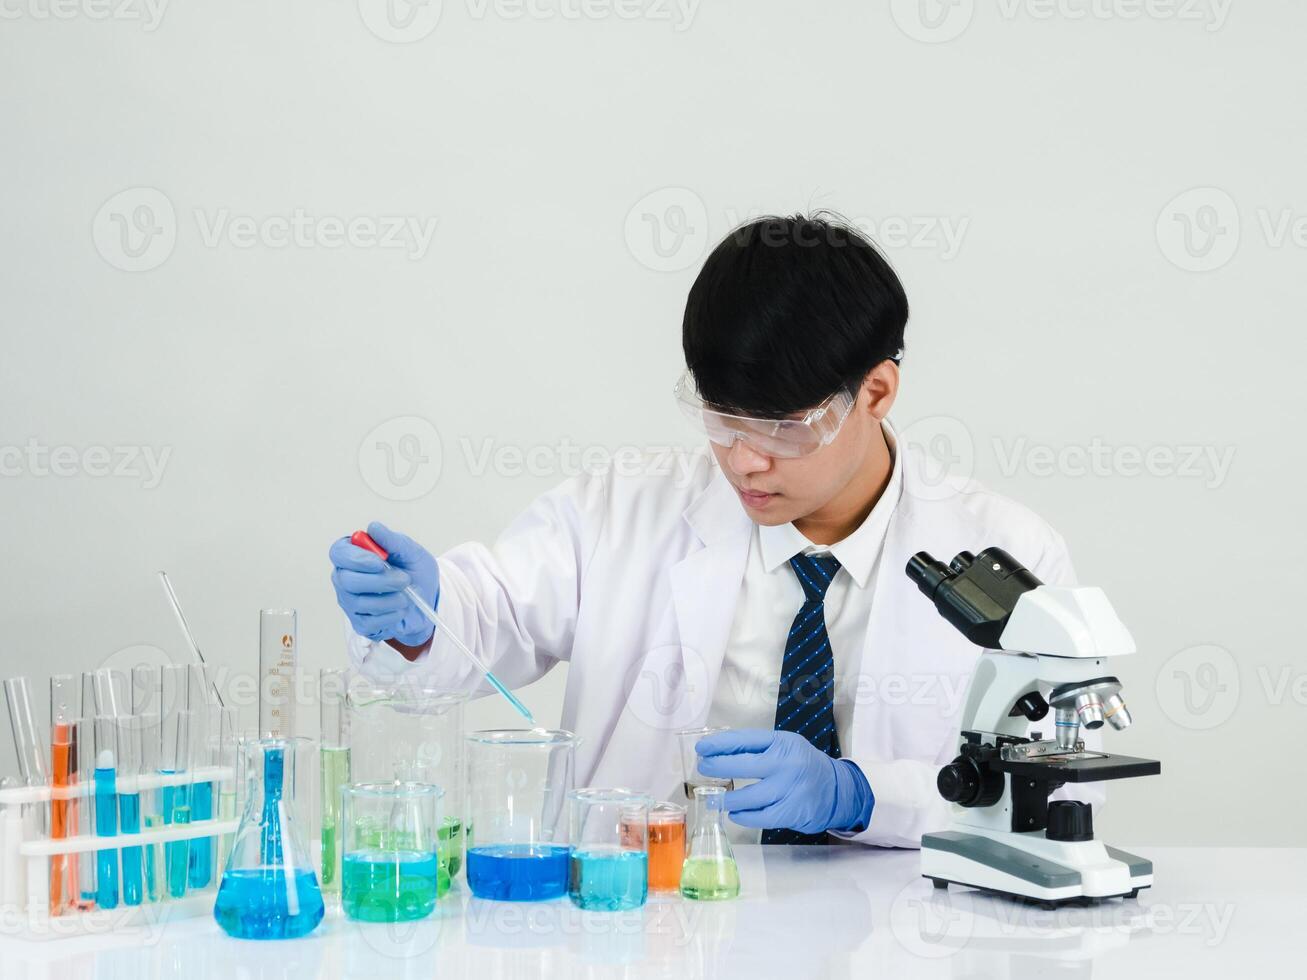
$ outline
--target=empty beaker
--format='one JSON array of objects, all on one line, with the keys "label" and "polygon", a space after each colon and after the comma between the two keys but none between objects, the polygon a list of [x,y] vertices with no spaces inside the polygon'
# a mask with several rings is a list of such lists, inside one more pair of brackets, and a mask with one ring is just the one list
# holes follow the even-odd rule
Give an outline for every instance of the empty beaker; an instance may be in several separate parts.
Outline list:
[{"label": "empty beaker", "polygon": [[482,898],[516,901],[546,900],[563,896],[568,889],[569,859],[565,805],[572,786],[577,738],[572,732],[534,729],[481,731],[469,735],[467,819],[467,881],[473,894]]},{"label": "empty beaker", "polygon": [[438,898],[448,891],[450,880],[446,866],[439,859],[439,840],[441,788],[430,784],[409,782],[353,783],[342,788],[341,818],[344,831],[341,883],[342,908],[349,918],[371,922],[403,922],[422,918],[432,913]]},{"label": "empty beaker", "polygon": [[355,782],[415,782],[439,785],[443,790],[440,855],[451,878],[458,874],[463,861],[464,773],[464,710],[467,694],[436,689],[419,680],[406,680],[390,685],[376,685],[357,677],[350,682],[346,697],[349,750],[349,779]]},{"label": "empty beaker", "polygon": [[296,764],[305,739],[269,738],[244,742],[245,807],[220,884],[213,915],[224,931],[235,938],[280,939],[301,937],[317,926],[324,916],[324,904],[309,853],[291,815],[294,802]]},{"label": "empty beaker", "polygon": [[648,815],[648,884],[650,892],[675,892],[679,890],[681,875],[686,853],[686,808],[672,802],[659,802],[650,808]]},{"label": "empty beaker", "polygon": [[700,738],[729,730],[723,727],[700,727],[677,732],[680,749],[684,782],[683,787],[687,801],[694,801],[694,788],[698,786],[722,786],[726,791],[735,788],[731,779],[706,776],[699,771],[698,765],[699,757],[696,750],[696,746]]},{"label": "empty beaker", "polygon": [[722,900],[737,897],[740,888],[738,869],[724,826],[724,796],[726,791],[721,786],[698,786],[694,791],[693,831],[686,860],[683,867],[680,886],[683,897],[695,900]]},{"label": "empty beaker", "polygon": [[589,789],[571,792],[569,898],[584,910],[621,911],[637,908],[645,903],[648,891],[648,813],[652,800],[647,796],[625,789]]}]

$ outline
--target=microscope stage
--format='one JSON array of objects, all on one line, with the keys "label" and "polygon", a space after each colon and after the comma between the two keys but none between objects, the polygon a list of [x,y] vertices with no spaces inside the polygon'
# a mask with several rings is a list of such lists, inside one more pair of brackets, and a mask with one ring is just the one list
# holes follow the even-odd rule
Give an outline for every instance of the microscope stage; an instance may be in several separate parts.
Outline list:
[{"label": "microscope stage", "polygon": [[1064,756],[1046,756],[1026,761],[1008,761],[996,760],[991,763],[994,769],[1018,777],[1076,783],[1108,780],[1160,774],[1160,761],[1117,755],[1085,752]]}]

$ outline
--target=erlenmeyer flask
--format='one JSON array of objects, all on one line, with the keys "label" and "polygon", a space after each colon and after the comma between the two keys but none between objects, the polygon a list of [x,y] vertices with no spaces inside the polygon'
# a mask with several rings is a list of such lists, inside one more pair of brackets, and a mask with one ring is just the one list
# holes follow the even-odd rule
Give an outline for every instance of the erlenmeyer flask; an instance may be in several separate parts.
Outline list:
[{"label": "erlenmeyer flask", "polygon": [[694,900],[723,900],[738,897],[740,887],[738,869],[723,823],[724,815],[723,801],[726,790],[720,786],[699,786],[694,788],[693,833],[682,872],[680,888],[682,896]]},{"label": "erlenmeyer flask", "polygon": [[237,938],[264,939],[296,938],[312,931],[324,917],[324,902],[307,848],[290,815],[294,805],[295,763],[303,739],[266,738],[243,743],[246,804],[223,875],[214,910],[214,918],[227,934]]}]

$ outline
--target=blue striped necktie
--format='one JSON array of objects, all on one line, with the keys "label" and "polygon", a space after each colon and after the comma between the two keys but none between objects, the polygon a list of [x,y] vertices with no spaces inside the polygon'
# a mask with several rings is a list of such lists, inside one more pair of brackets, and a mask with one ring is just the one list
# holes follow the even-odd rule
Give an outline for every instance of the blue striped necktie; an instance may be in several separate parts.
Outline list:
[{"label": "blue striped necktie", "polygon": [[[787,640],[783,659],[774,730],[799,733],[817,748],[833,758],[841,757],[835,724],[833,706],[834,661],[825,621],[824,599],[828,587],[841,566],[838,560],[830,554],[800,555],[791,558],[790,563],[804,591],[805,600],[795,618]],[[806,834],[788,829],[770,829],[763,832],[761,840],[765,844],[824,844],[827,840],[826,833]]]}]

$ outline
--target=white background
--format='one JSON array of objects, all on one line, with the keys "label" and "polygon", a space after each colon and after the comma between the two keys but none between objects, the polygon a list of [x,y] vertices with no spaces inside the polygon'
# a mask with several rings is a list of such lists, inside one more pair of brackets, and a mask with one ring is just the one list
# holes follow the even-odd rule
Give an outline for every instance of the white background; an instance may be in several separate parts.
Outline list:
[{"label": "white background", "polygon": [[[1307,705],[1307,675],[1294,610],[1301,607],[1304,236],[1304,5],[1286,0],[814,3],[714,0],[694,4],[466,0],[387,10],[383,1],[182,3],[0,0],[0,461],[5,544],[0,573],[0,676],[28,673],[43,705],[48,674],[186,653],[153,574],[167,568],[209,657],[230,672],[254,672],[260,606],[296,607],[306,670],[343,662],[342,623],[328,581],[331,540],[378,518],[440,550],[466,539],[489,539],[531,499],[576,468],[576,451],[695,443],[671,402],[684,297],[708,246],[756,213],[835,208],[874,232],[903,278],[913,307],[897,424],[958,468],[1033,506],[1068,537],[1082,580],[1104,586],[1139,642],[1140,655],[1119,669],[1137,724],[1110,747],[1163,760],[1164,776],[1117,785],[1099,829],[1124,843],[1303,844],[1307,788],[1297,756]],[[394,217],[430,229],[429,246],[377,247],[360,224]],[[98,446],[168,454],[157,486],[138,459],[128,475],[103,475]],[[525,694],[544,721],[556,719],[565,678],[561,670]],[[286,244],[281,223],[299,212],[317,233]],[[472,710],[475,724],[512,721],[497,703]],[[529,473],[514,467],[516,452],[535,453]],[[316,712],[304,708],[300,729],[316,734]]]}]

